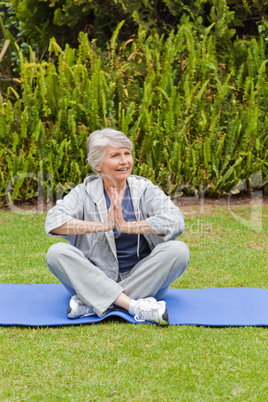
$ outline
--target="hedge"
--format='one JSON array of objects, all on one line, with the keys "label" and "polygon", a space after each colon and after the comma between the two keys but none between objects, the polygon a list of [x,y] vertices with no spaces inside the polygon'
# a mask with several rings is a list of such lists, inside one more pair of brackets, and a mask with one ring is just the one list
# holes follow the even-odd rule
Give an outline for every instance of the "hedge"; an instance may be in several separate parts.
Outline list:
[{"label": "hedge", "polygon": [[[264,187],[268,180],[268,133],[267,95],[268,91],[266,45],[262,38],[248,42],[236,41],[225,64],[218,59],[215,36],[210,34],[212,26],[206,29],[206,34],[201,36],[187,22],[167,36],[148,35],[140,29],[136,36],[119,45],[118,34],[125,21],[121,21],[114,33],[105,52],[99,50],[94,40],[90,42],[86,34],[80,33],[78,50],[66,45],[63,50],[54,38],[50,40],[49,59],[36,62],[32,51],[28,60],[20,53],[20,78],[21,92],[10,87],[4,100],[0,98],[0,169],[1,173],[0,196],[2,201],[8,191],[12,200],[18,199],[23,200],[37,196],[41,185],[47,198],[50,192],[56,193],[68,191],[73,185],[82,181],[91,172],[86,162],[85,142],[89,134],[96,129],[111,127],[121,130],[129,136],[134,144],[134,173],[146,176],[169,193],[175,195],[206,189],[207,195],[220,196],[231,191],[239,191],[241,184],[246,182],[248,191],[253,186]],[[255,183],[256,174],[263,179]]]}]

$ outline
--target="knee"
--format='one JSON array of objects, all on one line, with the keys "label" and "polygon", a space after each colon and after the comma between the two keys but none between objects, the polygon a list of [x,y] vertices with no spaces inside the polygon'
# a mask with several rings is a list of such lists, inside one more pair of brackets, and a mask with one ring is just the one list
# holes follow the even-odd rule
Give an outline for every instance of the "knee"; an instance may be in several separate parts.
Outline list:
[{"label": "knee", "polygon": [[167,251],[169,256],[174,258],[175,259],[180,263],[185,263],[186,267],[189,264],[190,254],[188,246],[183,242],[181,241],[176,241],[171,241],[167,242]]},{"label": "knee", "polygon": [[52,245],[49,249],[47,253],[46,259],[46,263],[49,265],[52,265],[60,259],[62,255],[66,253],[66,247],[68,247],[68,245],[69,244],[60,242]]},{"label": "knee", "polygon": [[188,266],[190,259],[190,252],[188,247],[184,242],[180,241],[176,241],[177,244],[178,242],[178,246],[180,250],[180,253],[181,257],[187,264]]},{"label": "knee", "polygon": [[174,243],[172,246],[174,254],[175,252],[174,259],[174,263],[173,267],[176,271],[177,273],[177,277],[181,276],[184,272],[189,264],[190,260],[190,254],[188,246],[183,242],[181,241],[173,241],[169,243]]}]

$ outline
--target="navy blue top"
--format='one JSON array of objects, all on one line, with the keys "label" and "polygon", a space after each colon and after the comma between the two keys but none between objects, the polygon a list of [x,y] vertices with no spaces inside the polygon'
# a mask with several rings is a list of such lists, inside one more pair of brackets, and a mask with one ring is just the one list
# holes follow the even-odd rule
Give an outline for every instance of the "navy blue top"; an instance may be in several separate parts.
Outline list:
[{"label": "navy blue top", "polygon": [[[133,234],[125,233],[118,231],[114,228],[113,230],[115,239],[117,254],[119,265],[119,271],[124,272],[128,271],[140,260],[144,258],[149,255],[151,251],[145,238],[143,235],[140,235],[139,256],[138,258],[137,252],[138,234]],[[133,205],[128,185],[127,185],[123,199],[121,205],[123,216],[125,221],[137,221],[134,213]],[[110,198],[105,190],[105,197],[108,210],[110,206]]]}]

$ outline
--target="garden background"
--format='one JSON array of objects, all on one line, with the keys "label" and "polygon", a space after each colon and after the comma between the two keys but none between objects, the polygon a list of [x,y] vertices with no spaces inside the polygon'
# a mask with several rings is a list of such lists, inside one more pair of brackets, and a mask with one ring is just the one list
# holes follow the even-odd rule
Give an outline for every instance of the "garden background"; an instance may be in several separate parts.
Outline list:
[{"label": "garden background", "polygon": [[78,1],[13,0],[1,3],[1,28],[2,34],[0,62],[1,83],[0,112],[0,199],[3,203],[7,192],[10,201],[23,200],[37,196],[41,188],[46,199],[60,196],[86,177],[90,171],[86,162],[85,141],[91,131],[108,126],[124,131],[134,142],[135,173],[146,176],[173,196],[202,194],[218,197],[225,194],[260,189],[267,193],[268,171],[267,56],[268,21],[267,13],[268,1],[227,1],[223,0],[175,1]]}]

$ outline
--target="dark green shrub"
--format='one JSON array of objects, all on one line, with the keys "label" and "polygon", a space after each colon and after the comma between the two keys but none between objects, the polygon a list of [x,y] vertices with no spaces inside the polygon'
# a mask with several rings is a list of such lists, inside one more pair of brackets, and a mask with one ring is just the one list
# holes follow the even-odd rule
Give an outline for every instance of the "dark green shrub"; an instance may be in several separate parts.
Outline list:
[{"label": "dark green shrub", "polygon": [[139,26],[149,34],[168,34],[172,29],[176,29],[188,17],[190,22],[198,29],[202,30],[214,23],[212,30],[218,38],[223,39],[216,44],[226,51],[226,43],[236,32],[241,36],[258,34],[257,25],[261,18],[266,16],[268,2],[260,0],[140,0],[90,0],[81,0],[77,1],[63,0],[12,0],[6,3],[11,5],[19,21],[21,32],[23,32],[23,40],[32,45],[37,44],[40,54],[48,45],[51,37],[55,37],[58,43],[63,47],[67,43],[76,47],[79,32],[87,33],[90,39],[98,40],[98,46],[105,47],[106,43],[111,37],[114,30],[120,21],[125,20],[125,25],[121,33],[122,38],[126,40],[136,33]]}]

